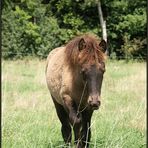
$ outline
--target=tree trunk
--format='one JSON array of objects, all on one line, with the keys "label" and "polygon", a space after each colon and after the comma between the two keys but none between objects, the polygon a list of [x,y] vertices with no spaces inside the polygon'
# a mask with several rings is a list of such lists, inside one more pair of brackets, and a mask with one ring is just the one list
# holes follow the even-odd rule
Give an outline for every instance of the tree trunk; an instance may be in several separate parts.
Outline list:
[{"label": "tree trunk", "polygon": [[[101,4],[100,0],[96,0],[97,4],[98,12],[100,23],[102,32],[102,36],[105,41],[107,42],[107,33],[106,24],[106,20],[104,20],[103,15],[103,13],[101,8]],[[108,53],[107,49],[106,52]]]}]

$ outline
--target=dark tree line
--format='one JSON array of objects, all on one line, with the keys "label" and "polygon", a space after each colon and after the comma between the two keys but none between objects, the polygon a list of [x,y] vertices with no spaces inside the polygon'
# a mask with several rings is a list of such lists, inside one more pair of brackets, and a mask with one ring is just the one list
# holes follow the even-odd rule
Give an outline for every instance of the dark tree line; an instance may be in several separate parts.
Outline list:
[{"label": "dark tree line", "polygon": [[[4,58],[20,58],[24,56],[29,55],[39,56],[43,58],[47,56],[48,52],[54,48],[66,43],[70,39],[76,35],[88,32],[94,33],[100,37],[102,37],[102,32],[99,19],[98,11],[97,7],[98,1],[90,0],[25,0],[4,0],[2,7],[2,54]],[[103,13],[103,17],[106,22],[107,34],[107,38],[109,45],[109,54],[111,58],[119,57],[134,58],[140,57],[145,58],[146,56],[146,0],[101,0],[101,6]]]}]

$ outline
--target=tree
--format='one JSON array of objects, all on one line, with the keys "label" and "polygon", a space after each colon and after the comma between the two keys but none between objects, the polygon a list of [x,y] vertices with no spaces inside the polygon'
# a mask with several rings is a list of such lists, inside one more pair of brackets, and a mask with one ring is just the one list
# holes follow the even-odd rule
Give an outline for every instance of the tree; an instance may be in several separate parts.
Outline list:
[{"label": "tree", "polygon": [[[107,42],[107,33],[106,24],[106,20],[104,20],[103,16],[102,7],[101,9],[101,4],[100,0],[96,0],[97,3],[98,13],[100,21],[100,23],[102,31],[102,35],[103,39]],[[107,53],[107,50],[106,51]]]}]

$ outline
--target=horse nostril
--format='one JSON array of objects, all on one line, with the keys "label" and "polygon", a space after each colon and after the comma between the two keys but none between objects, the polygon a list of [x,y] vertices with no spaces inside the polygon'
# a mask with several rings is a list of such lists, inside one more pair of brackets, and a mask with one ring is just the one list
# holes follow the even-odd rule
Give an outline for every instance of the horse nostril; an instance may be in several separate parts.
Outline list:
[{"label": "horse nostril", "polygon": [[94,108],[98,109],[101,104],[101,101],[97,100],[95,101],[89,100],[89,104],[92,108],[96,109]]},{"label": "horse nostril", "polygon": [[99,107],[101,105],[101,101],[99,100],[97,102]]},{"label": "horse nostril", "polygon": [[91,105],[91,106],[95,107],[99,107],[101,103],[100,101],[94,101],[96,102],[92,102]]},{"label": "horse nostril", "polygon": [[92,100],[89,100],[88,103],[91,104],[92,102]]}]

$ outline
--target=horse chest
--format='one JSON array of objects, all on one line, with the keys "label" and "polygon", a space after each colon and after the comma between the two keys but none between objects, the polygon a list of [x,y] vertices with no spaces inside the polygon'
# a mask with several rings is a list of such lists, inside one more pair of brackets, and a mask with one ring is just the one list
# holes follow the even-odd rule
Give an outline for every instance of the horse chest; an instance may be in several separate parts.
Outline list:
[{"label": "horse chest", "polygon": [[88,97],[87,88],[84,88],[84,86],[81,86],[75,85],[74,89],[73,87],[72,97],[74,101],[77,105],[78,106],[83,107],[87,106],[87,101]]}]

